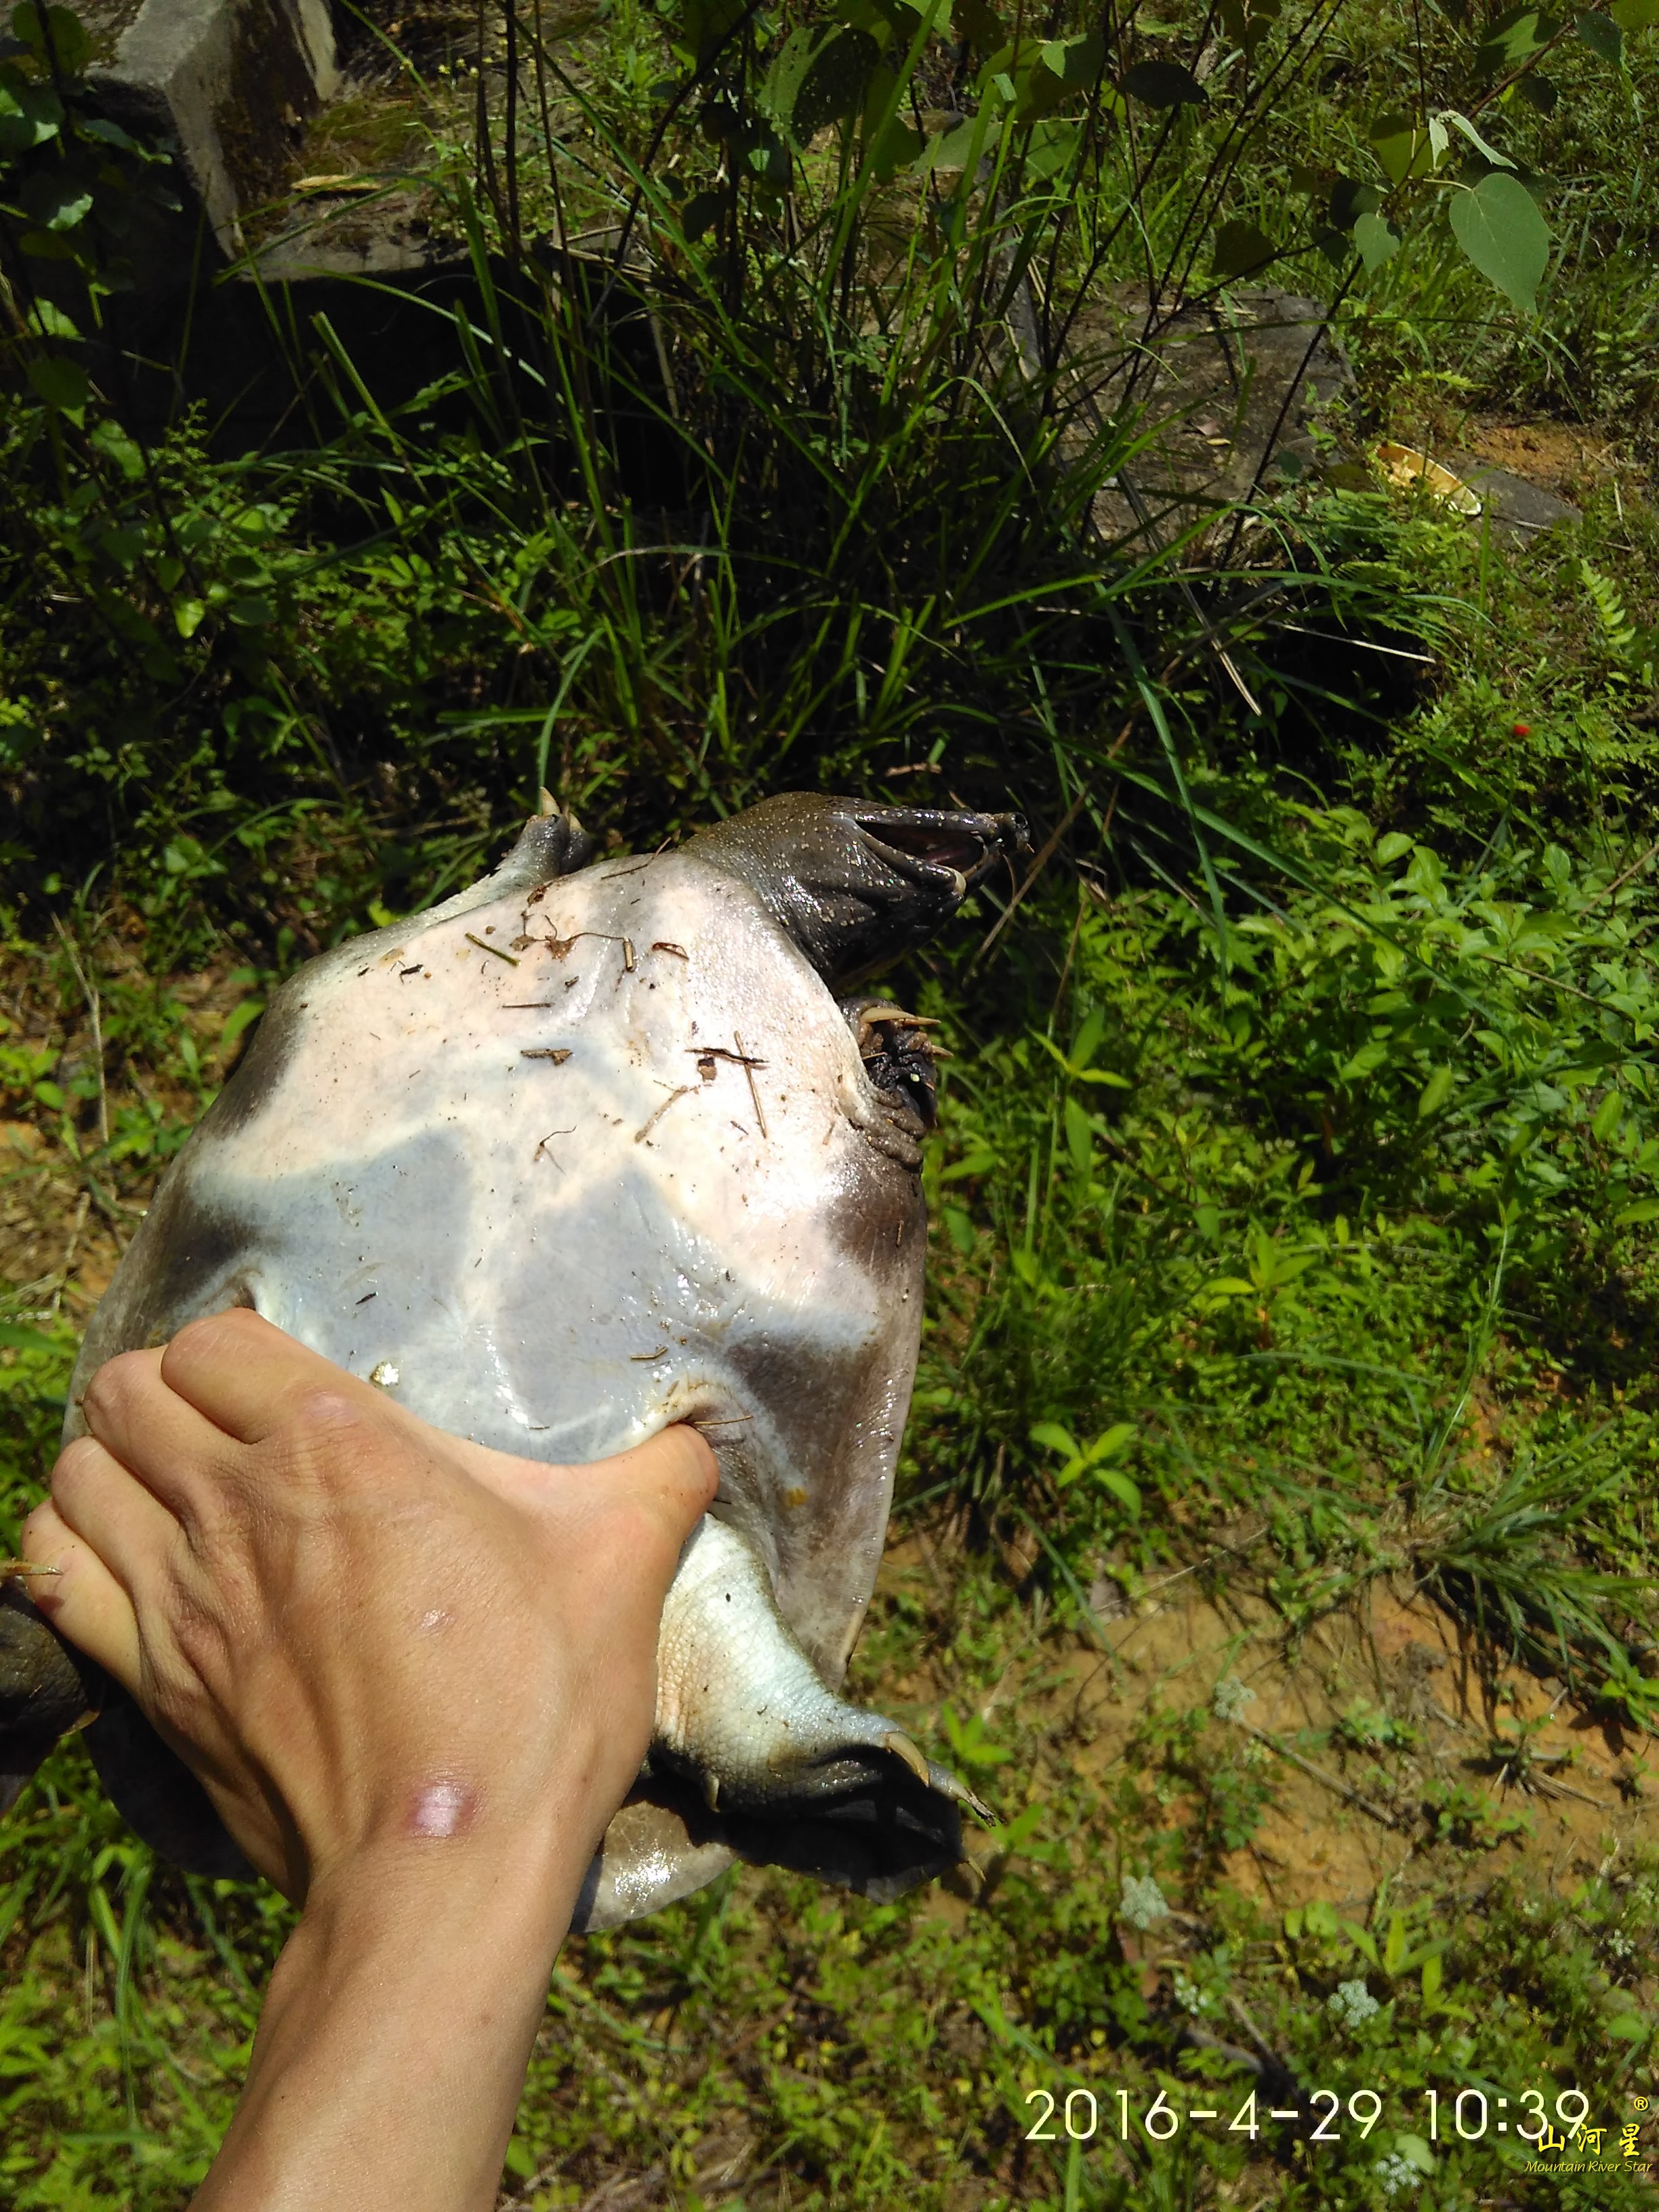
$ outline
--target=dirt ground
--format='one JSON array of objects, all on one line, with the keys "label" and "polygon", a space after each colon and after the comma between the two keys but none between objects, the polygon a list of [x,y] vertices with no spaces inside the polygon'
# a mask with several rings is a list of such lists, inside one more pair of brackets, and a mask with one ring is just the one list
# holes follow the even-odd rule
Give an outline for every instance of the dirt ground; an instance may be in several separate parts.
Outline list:
[{"label": "dirt ground", "polygon": [[1488,465],[1505,470],[1558,496],[1577,501],[1608,481],[1630,473],[1629,459],[1613,441],[1589,428],[1551,420],[1514,422],[1490,418],[1469,422],[1460,442]]},{"label": "dirt ground", "polygon": [[[1502,1822],[1517,1822],[1476,1864],[1526,1871],[1560,1893],[1613,1865],[1631,1844],[1659,1838],[1659,1776],[1649,1777],[1638,1741],[1570,1708],[1562,1685],[1514,1668],[1485,1681],[1472,1641],[1429,1599],[1378,1577],[1360,1602],[1327,1617],[1289,1650],[1283,1620],[1257,1592],[1246,1546],[1229,1557],[1218,1588],[1215,1558],[1177,1572],[1132,1609],[1102,1622],[1099,1649],[1042,1645],[1003,1678],[979,1708],[988,1727],[1001,1707],[1038,1723],[1044,1759],[1102,1779],[1117,1765],[1150,1709],[1178,1713],[1209,1705],[1218,1680],[1231,1675],[1253,1694],[1237,1724],[1266,1747],[1275,1763],[1274,1802],[1249,1847],[1232,1854],[1224,1872],[1237,1889],[1281,1911],[1322,1897],[1351,1917],[1362,1918],[1381,1885],[1398,1905],[1445,1875],[1453,1846],[1425,1841],[1422,1796],[1436,1782],[1485,1794]],[[1406,1755],[1342,1747],[1340,1722],[1357,1705],[1407,1727],[1415,1741]],[[939,1565],[914,1535],[890,1546],[880,1587],[922,1597]],[[893,1696],[921,1703],[949,1692],[924,1674],[890,1685]],[[1524,1757],[1505,1759],[1492,1747],[1526,1723],[1542,1722]],[[941,1891],[937,1909],[948,1916],[963,1909]],[[1313,1753],[1298,1747],[1314,1735],[1332,1739]]]}]

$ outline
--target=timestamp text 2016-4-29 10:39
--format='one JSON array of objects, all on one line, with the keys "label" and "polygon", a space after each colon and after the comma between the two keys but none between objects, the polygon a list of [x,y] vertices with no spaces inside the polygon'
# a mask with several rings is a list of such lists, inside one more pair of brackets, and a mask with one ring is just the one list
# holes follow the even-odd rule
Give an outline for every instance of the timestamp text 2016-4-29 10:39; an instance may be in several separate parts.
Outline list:
[{"label": "timestamp text 2016-4-29 10:39", "polygon": [[[1103,2093],[1078,2087],[1060,2093],[1038,2088],[1027,2093],[1024,2104],[1038,2109],[1024,2131],[1026,2141],[1085,2142],[1109,2132],[1127,2142],[1136,2133],[1154,2144],[1170,2142],[1185,2126],[1210,2126],[1253,2139],[1273,2127],[1293,2127],[1310,2143],[1337,2143],[1352,2131],[1363,2141],[1385,2116],[1386,2099],[1375,2088],[1358,2088],[1344,2098],[1334,2089],[1315,2089],[1297,2104],[1275,2107],[1253,2091],[1236,2110],[1192,2102],[1183,2109],[1171,2103],[1166,2090],[1138,2106],[1127,2088]],[[1412,2111],[1399,2117],[1420,2128],[1426,2141],[1477,2142],[1512,2136],[1537,2153],[1558,2153],[1574,2146],[1601,2158],[1605,2140],[1617,2157],[1640,2158],[1650,2154],[1642,2140],[1649,2099],[1634,2099],[1632,2115],[1593,2125],[1589,2097],[1581,2089],[1518,2091],[1514,2097],[1467,2086],[1450,2092],[1425,2088],[1411,2096]]]}]

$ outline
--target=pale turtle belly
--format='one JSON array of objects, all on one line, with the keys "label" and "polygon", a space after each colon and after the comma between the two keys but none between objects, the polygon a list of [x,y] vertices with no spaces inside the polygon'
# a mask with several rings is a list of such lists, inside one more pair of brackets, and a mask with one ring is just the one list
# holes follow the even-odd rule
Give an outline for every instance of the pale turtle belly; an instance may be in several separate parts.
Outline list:
[{"label": "pale turtle belly", "polygon": [[533,906],[519,895],[360,942],[299,980],[276,1079],[226,1127],[206,1125],[185,1163],[191,1206],[228,1233],[221,1266],[191,1285],[192,1312],[239,1299],[438,1426],[537,1459],[584,1462],[625,1448],[678,1418],[702,1423],[722,1462],[720,1508],[766,1563],[781,1613],[830,1682],[838,1680],[874,1581],[918,1341],[923,1237],[915,1176],[872,1143],[872,1108],[853,1040],[827,988],[744,889],[681,854],[555,881]]}]

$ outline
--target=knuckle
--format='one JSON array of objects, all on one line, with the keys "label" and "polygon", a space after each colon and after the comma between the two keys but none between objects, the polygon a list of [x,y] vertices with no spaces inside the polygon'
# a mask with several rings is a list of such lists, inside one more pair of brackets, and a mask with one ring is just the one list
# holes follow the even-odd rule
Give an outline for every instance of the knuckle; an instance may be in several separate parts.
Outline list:
[{"label": "knuckle", "polygon": [[24,1519],[19,1531],[20,1553],[25,1559],[32,1557],[31,1546],[44,1541],[50,1541],[61,1533],[62,1523],[50,1503],[43,1502],[33,1508]]},{"label": "knuckle", "polygon": [[130,1351],[112,1358],[98,1369],[89,1381],[82,1395],[82,1405],[90,1420],[96,1415],[115,1413],[130,1402],[143,1384],[149,1368],[144,1353]]},{"label": "knuckle", "polygon": [[83,1436],[69,1443],[60,1453],[52,1472],[49,1486],[52,1497],[57,1499],[71,1494],[82,1485],[84,1480],[102,1458],[102,1449],[91,1436]]},{"label": "knuckle", "polygon": [[193,1366],[234,1355],[244,1342],[249,1322],[258,1325],[257,1317],[246,1308],[233,1308],[222,1312],[200,1316],[185,1324],[171,1339],[163,1354],[161,1370],[164,1378],[186,1366]]},{"label": "knuckle", "polygon": [[381,1455],[380,1438],[373,1424],[349,1395],[324,1383],[302,1388],[285,1411],[280,1437],[284,1454],[312,1481],[328,1485],[349,1474],[368,1471]]}]

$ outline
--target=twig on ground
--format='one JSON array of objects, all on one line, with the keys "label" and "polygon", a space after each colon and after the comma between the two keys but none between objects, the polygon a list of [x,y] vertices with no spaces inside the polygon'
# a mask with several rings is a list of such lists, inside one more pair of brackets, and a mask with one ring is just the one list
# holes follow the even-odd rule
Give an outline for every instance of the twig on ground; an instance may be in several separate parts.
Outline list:
[{"label": "twig on ground", "polygon": [[1398,1830],[1401,1824],[1397,1817],[1321,1768],[1267,1732],[1246,1723],[1237,1723],[1250,1735],[1328,1789],[1351,1802],[1379,1823],[1392,1830]]}]

